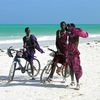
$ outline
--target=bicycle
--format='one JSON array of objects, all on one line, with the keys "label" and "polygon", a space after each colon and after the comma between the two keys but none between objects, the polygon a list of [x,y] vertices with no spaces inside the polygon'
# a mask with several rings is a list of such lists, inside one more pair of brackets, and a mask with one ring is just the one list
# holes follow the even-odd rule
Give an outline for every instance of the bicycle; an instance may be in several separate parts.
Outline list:
[{"label": "bicycle", "polygon": [[[15,56],[14,56],[12,64],[10,69],[8,78],[8,82],[13,81],[13,80],[15,73],[16,70],[21,70],[21,73],[23,73],[27,72],[29,76],[33,78],[37,76],[39,74],[40,70],[40,63],[39,61],[35,56],[33,61],[34,62],[33,65],[34,63],[33,67],[34,66],[32,70],[30,64],[27,60],[24,66],[21,64],[21,60],[19,60],[23,58],[24,60],[23,55],[23,51],[24,53],[23,49],[17,50],[13,49],[12,46],[10,47],[7,49],[7,53],[9,57],[13,57],[14,52],[15,54]],[[18,64],[19,66],[20,67],[17,66]],[[32,72],[33,70],[33,74]]]},{"label": "bicycle", "polygon": [[[49,76],[51,72],[51,68],[53,63],[53,58],[52,60],[48,60],[47,64],[42,71],[40,78],[41,83],[45,83],[45,82]],[[56,66],[58,70],[59,67],[60,68],[61,76],[62,74],[64,81],[68,76],[69,78],[70,72],[69,66],[67,66],[67,67],[61,64],[60,67],[58,66],[58,62]],[[53,51],[49,54],[51,57],[55,57],[55,56],[58,52],[55,51],[49,48],[47,49],[51,51]],[[64,55],[60,53],[58,53],[61,55]]]}]

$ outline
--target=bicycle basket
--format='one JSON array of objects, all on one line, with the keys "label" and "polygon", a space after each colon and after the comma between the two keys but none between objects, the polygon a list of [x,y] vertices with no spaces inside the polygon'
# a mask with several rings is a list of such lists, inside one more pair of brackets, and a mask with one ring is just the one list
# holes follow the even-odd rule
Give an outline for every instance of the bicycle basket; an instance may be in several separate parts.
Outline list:
[{"label": "bicycle basket", "polygon": [[55,55],[54,51],[53,53],[52,51],[49,55],[52,57],[56,56]]},{"label": "bicycle basket", "polygon": [[17,55],[18,57],[22,57],[23,56],[23,52],[19,51],[18,50]]}]

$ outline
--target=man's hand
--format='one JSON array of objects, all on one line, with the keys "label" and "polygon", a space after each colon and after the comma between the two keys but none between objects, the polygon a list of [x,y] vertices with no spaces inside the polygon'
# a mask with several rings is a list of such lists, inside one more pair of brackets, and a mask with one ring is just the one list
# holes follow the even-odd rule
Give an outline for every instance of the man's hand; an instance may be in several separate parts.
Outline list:
[{"label": "man's hand", "polygon": [[41,52],[41,53],[45,53],[42,49]]}]

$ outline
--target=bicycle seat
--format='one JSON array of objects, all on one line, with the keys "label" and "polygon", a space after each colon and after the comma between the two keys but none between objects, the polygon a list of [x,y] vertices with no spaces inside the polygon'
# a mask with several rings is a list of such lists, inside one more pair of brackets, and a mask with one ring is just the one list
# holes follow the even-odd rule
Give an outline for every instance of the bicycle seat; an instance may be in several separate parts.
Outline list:
[{"label": "bicycle seat", "polygon": [[53,53],[52,51],[49,55],[52,57],[56,56],[55,55],[54,51]]}]

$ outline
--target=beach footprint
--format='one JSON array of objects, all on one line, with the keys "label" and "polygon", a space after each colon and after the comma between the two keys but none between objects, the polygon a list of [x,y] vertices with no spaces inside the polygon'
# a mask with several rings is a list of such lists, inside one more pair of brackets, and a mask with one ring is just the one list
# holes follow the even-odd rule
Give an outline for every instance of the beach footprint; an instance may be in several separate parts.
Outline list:
[{"label": "beach footprint", "polygon": [[64,96],[59,96],[59,100],[68,100],[68,96],[66,95],[62,95]]}]

